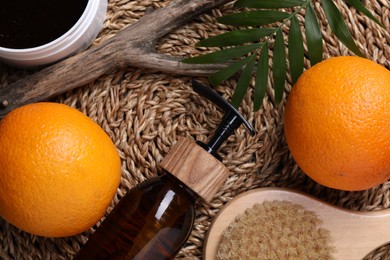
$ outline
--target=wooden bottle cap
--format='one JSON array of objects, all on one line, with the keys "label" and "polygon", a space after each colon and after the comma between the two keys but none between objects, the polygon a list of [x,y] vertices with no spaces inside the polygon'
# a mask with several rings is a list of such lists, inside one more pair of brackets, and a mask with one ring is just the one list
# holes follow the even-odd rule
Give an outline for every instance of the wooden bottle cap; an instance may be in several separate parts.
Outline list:
[{"label": "wooden bottle cap", "polygon": [[160,165],[166,171],[173,175],[195,192],[203,199],[208,202],[212,199],[214,195],[221,187],[225,182],[229,175],[228,169],[217,159],[201,147],[192,141],[184,138],[182,138],[174,145],[172,147],[170,151],[162,161]]}]

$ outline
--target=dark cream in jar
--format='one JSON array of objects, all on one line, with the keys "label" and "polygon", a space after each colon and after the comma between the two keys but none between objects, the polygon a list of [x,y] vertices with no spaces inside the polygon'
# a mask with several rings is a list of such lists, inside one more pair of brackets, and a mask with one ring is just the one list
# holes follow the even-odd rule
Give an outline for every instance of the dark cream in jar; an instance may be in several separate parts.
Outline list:
[{"label": "dark cream in jar", "polygon": [[0,14],[0,60],[9,64],[21,67],[34,67],[49,64],[62,59],[75,53],[85,49],[89,46],[100,30],[104,20],[107,8],[107,0],[36,0],[32,1],[12,0],[1,3]]}]

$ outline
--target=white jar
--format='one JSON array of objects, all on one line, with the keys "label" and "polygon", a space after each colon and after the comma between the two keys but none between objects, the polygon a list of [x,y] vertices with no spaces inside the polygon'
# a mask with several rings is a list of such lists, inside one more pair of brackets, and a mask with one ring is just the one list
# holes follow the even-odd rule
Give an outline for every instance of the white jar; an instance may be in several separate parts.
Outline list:
[{"label": "white jar", "polygon": [[86,49],[98,35],[104,21],[107,9],[108,0],[88,0],[87,4],[83,13],[76,23],[64,34],[58,38],[46,44],[37,47],[21,49],[16,49],[0,47],[0,60],[10,65],[25,68],[32,68],[50,64],[63,59]]}]

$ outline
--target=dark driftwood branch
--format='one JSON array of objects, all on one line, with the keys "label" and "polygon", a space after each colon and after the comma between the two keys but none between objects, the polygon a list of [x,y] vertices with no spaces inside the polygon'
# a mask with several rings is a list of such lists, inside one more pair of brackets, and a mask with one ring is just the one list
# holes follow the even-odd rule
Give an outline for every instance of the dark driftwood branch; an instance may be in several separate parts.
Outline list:
[{"label": "dark driftwood branch", "polygon": [[195,76],[205,76],[221,68],[223,65],[201,65],[181,63],[179,58],[157,53],[155,47],[156,43],[160,38],[191,19],[213,8],[228,2],[228,0],[179,0],[171,3],[166,7],[154,11],[146,15],[134,24],[122,30],[116,35],[102,44],[92,47],[86,51],[55,64],[0,89],[0,118],[13,109],[25,104],[45,100],[90,82],[102,75],[130,66],[134,67],[155,69],[165,73]]}]

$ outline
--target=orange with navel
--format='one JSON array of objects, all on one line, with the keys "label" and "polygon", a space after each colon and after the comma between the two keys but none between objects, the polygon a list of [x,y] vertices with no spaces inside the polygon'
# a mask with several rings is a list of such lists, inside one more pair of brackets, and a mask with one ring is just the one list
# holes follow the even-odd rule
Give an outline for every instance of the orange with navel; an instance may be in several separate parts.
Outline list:
[{"label": "orange with navel", "polygon": [[350,56],[343,56],[328,59],[305,71],[293,87],[286,104],[284,118],[284,125],[286,140],[292,156],[304,173],[322,185],[337,189],[353,191],[368,189],[387,181],[390,177],[390,71],[384,67],[368,59]]},{"label": "orange with navel", "polygon": [[99,221],[106,211],[119,185],[121,173],[119,156],[115,146],[109,137],[94,121],[75,109],[65,105],[54,103],[36,103],[17,108],[5,116],[0,123],[0,216],[21,229],[34,234],[49,237],[61,237],[73,235],[83,232]]}]

